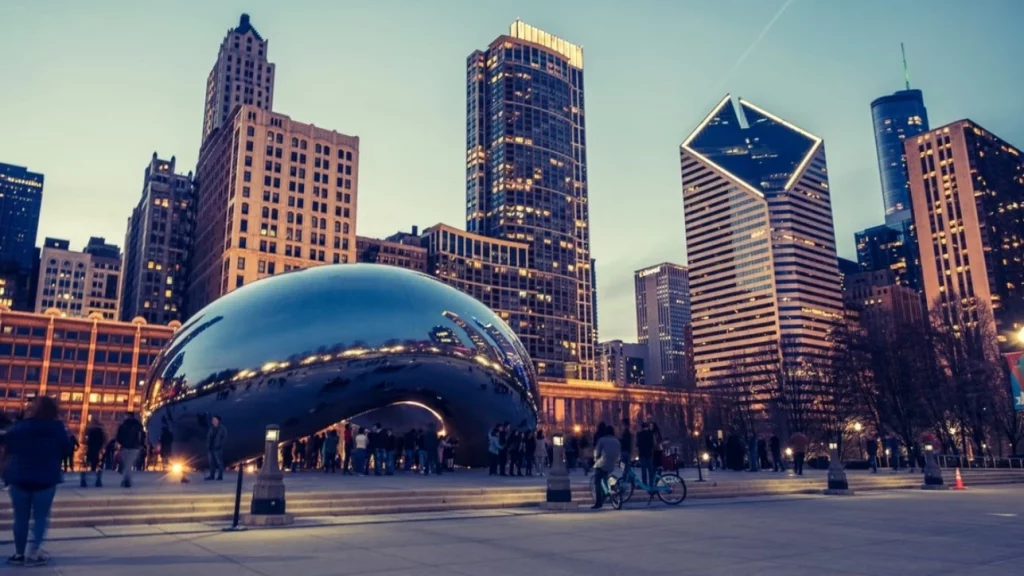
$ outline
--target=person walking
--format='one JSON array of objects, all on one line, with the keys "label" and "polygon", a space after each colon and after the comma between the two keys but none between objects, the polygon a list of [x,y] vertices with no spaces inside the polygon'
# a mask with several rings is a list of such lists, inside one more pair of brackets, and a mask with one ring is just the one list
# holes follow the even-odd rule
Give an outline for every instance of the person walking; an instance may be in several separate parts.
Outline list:
[{"label": "person walking", "polygon": [[522,434],[518,431],[512,431],[509,436],[508,445],[509,471],[508,472],[509,476],[522,476]]},{"label": "person walking", "polygon": [[72,434],[68,434],[67,443],[62,464],[65,474],[74,471],[74,465],[75,455],[80,446],[80,444],[76,436]]},{"label": "person walking", "polygon": [[211,425],[208,431],[207,438],[207,444],[209,464],[210,471],[205,480],[223,480],[223,475],[225,468],[223,451],[227,433],[226,428],[222,423],[220,416],[215,415],[211,417]]},{"label": "person walking", "polygon": [[85,489],[88,485],[87,474],[91,472],[96,474],[95,487],[99,488],[102,487],[102,476],[101,453],[106,443],[106,434],[103,428],[95,419],[90,416],[90,421],[87,429],[85,438],[86,442],[86,450],[85,467],[82,469],[80,477],[80,487]]},{"label": "person walking", "polygon": [[327,434],[323,446],[323,455],[322,457],[324,472],[333,474],[337,472],[338,464],[338,458],[339,436],[336,430],[332,429]]},{"label": "person walking", "polygon": [[116,438],[111,438],[104,449],[103,454],[103,466],[105,470],[113,471],[114,469],[115,455],[117,451],[117,443]]},{"label": "person walking", "polygon": [[872,469],[872,473],[877,473],[878,469],[877,463],[878,443],[876,438],[871,437],[866,440],[866,452],[868,456],[869,465]]},{"label": "person walking", "polygon": [[617,466],[622,457],[620,440],[615,438],[613,427],[608,426],[603,429],[599,426],[598,434],[602,436],[595,442],[595,456],[594,477],[596,498],[592,509],[599,509],[603,507],[606,494],[604,488],[607,479]]},{"label": "person walking", "polygon": [[546,439],[542,429],[537,429],[535,437],[535,444],[533,453],[528,457],[532,457],[534,461],[534,466],[537,471],[538,476],[544,477],[546,475],[545,470],[546,452],[547,454],[546,443]]},{"label": "person walking", "polygon": [[653,464],[655,468],[667,468],[664,457],[665,453],[664,453],[667,443],[664,438],[657,423],[652,421],[651,425],[651,429],[654,439]]},{"label": "person walking", "polygon": [[759,465],[759,469],[767,469],[769,465],[768,454],[768,447],[767,443],[764,438],[759,438],[757,446],[758,450]]},{"label": "person walking", "polygon": [[[622,419],[622,424],[623,430],[619,440],[621,451],[620,453],[623,465],[623,477],[625,477],[630,469],[633,450],[633,436],[630,427],[630,421],[628,417]],[[610,425],[606,430],[613,429]]]},{"label": "person walking", "polygon": [[354,472],[363,475],[368,475],[368,454],[369,438],[365,428],[359,428],[354,438],[354,444],[355,448],[353,458]]},{"label": "person walking", "polygon": [[351,469],[353,453],[355,449],[354,442],[354,425],[349,424],[345,424],[343,428],[344,459],[342,465],[342,473],[346,475],[351,475],[353,471]]},{"label": "person walking", "polygon": [[125,419],[118,428],[116,436],[117,442],[120,446],[121,465],[123,474],[121,488],[131,488],[134,465],[137,461],[143,438],[143,427],[133,413],[127,413]]},{"label": "person walking", "polygon": [[772,456],[772,466],[773,472],[785,472],[785,464],[782,458],[781,442],[778,436],[773,434],[769,440],[769,445]]},{"label": "person walking", "polygon": [[416,460],[416,451],[415,444],[416,438],[415,429],[410,429],[404,434],[403,439],[404,459],[403,466],[404,472],[410,472]]},{"label": "person walking", "polygon": [[435,423],[431,422],[422,437],[423,450],[425,453],[425,462],[423,468],[424,475],[428,475],[432,472],[440,476],[441,472],[437,465],[439,439]]},{"label": "person walking", "polygon": [[534,455],[536,451],[537,443],[535,432],[527,431],[524,436],[523,449],[523,459],[525,462],[526,476],[533,476],[533,471],[535,462]]},{"label": "person walking", "polygon": [[[48,526],[50,512],[57,485],[62,482],[62,463],[68,444],[68,431],[58,419],[58,405],[50,396],[37,396],[26,409],[26,417],[8,430],[4,436],[7,464],[2,478],[8,486],[13,512],[13,530],[15,553],[7,559],[8,564],[18,566],[42,566],[48,562],[48,555],[41,549]],[[30,521],[34,522],[31,547],[27,547]]]},{"label": "person walking", "polygon": [[654,448],[654,436],[649,424],[645,422],[641,424],[641,430],[637,433],[636,438],[639,460],[639,465],[641,469],[641,479],[643,484],[652,488],[654,475],[654,464],[653,460]]},{"label": "person walking", "polygon": [[283,470],[292,471],[293,459],[293,454],[294,448],[293,443],[289,442],[281,445],[281,456],[282,468]]},{"label": "person walking", "polygon": [[506,466],[508,458],[508,453],[509,423],[505,422],[501,427],[499,435],[500,448],[499,455],[499,476],[506,476]]},{"label": "person walking", "polygon": [[500,441],[501,425],[496,425],[488,435],[489,474],[489,476],[496,476],[498,473],[498,467],[500,459],[501,445]]},{"label": "person walking", "polygon": [[160,455],[163,466],[165,470],[170,470],[174,437],[168,425],[164,424],[162,427],[160,435],[158,440],[160,448]]},{"label": "person walking", "polygon": [[794,452],[794,472],[798,475],[803,475],[803,468],[804,460],[808,446],[809,441],[805,434],[798,432],[791,437],[790,443]]},{"label": "person walking", "polygon": [[386,466],[386,470],[385,474],[389,476],[394,474],[394,469],[396,457],[396,449],[397,441],[392,429],[389,428],[384,431],[383,441],[384,447],[384,462]]}]

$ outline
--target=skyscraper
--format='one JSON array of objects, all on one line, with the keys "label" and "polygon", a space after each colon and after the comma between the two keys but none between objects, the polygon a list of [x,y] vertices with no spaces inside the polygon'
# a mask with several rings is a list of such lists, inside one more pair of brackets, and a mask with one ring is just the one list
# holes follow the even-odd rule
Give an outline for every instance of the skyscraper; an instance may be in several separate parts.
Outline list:
[{"label": "skyscraper", "polygon": [[1024,260],[1021,247],[1024,240],[1024,153],[970,120],[960,120],[906,140],[906,145],[915,224],[918,231],[924,292],[928,308],[945,316],[954,324],[959,323],[962,310],[974,321],[981,319],[976,313],[977,305],[990,305],[994,319],[994,335],[1003,346],[1018,345],[1014,337],[1024,325]]},{"label": "skyscraper", "polygon": [[0,163],[0,302],[14,309],[29,311],[33,306],[34,293],[30,292],[31,278],[36,257],[35,248],[45,176],[39,173],[30,172],[28,168]]},{"label": "skyscraper", "polygon": [[737,379],[756,380],[759,372],[772,368],[763,364],[765,358],[781,358],[793,362],[811,362],[830,352],[829,333],[843,318],[824,146],[820,138],[747,101],[726,96],[682,143],[680,152],[690,286],[696,377],[699,385],[727,384]]},{"label": "skyscraper", "polygon": [[871,104],[871,109],[876,147],[882,190],[886,225],[897,225],[912,219],[910,195],[907,177],[907,158],[904,152],[904,140],[928,130],[928,118],[921,90],[909,89],[909,82],[906,89],[875,99]]},{"label": "skyscraper", "polygon": [[648,345],[633,343],[626,343],[621,340],[604,341],[598,344],[598,380],[612,382],[619,386],[642,386],[648,383],[645,377],[645,367],[648,357]]},{"label": "skyscraper", "polygon": [[229,118],[234,107],[241,105],[252,105],[267,111],[272,111],[275,65],[268,62],[267,52],[268,43],[252,25],[248,14],[242,14],[238,26],[228,31],[222,43],[215,63],[208,76],[206,92],[202,142]]},{"label": "skyscraper", "polygon": [[689,343],[691,316],[688,272],[686,267],[668,262],[635,271],[635,300],[637,320],[637,336],[639,344],[647,347],[646,381],[648,385],[678,387],[689,384],[692,365],[688,362],[687,353],[690,348]]},{"label": "skyscraper", "polygon": [[919,257],[914,229],[910,220],[896,223],[876,226],[855,233],[858,265],[862,271],[891,271],[894,284],[920,290],[921,283]]},{"label": "skyscraper", "polygon": [[118,319],[120,281],[122,260],[120,247],[106,243],[103,237],[92,237],[82,252],[71,251],[67,240],[46,238],[42,249],[35,312],[42,313],[49,309],[57,309],[63,317],[87,317],[94,312],[101,314],[103,319],[114,320]]},{"label": "skyscraper", "polygon": [[173,320],[184,320],[188,265],[188,250],[191,239],[194,201],[192,174],[183,175],[175,173],[175,158],[161,160],[155,152],[144,172],[144,183],[140,200],[129,219],[125,241],[121,319],[127,321],[140,316],[152,324],[166,324]]},{"label": "skyscraper", "polygon": [[[523,340],[542,377],[591,379],[595,376],[591,261],[590,257],[582,48],[517,20],[506,35],[498,36],[486,50],[472,52],[467,61],[467,231],[507,241],[523,242],[530,246],[530,270],[551,300],[550,314],[529,320],[538,324],[528,329],[538,337]],[[523,328],[512,327],[522,336]]]},{"label": "skyscraper", "polygon": [[253,105],[243,105],[208,138],[201,151],[195,179],[196,197],[194,239],[190,260],[188,307],[192,314],[224,294],[262,277],[323,264],[356,262],[355,224],[358,181],[359,138],[291,120],[288,116],[270,112]]}]

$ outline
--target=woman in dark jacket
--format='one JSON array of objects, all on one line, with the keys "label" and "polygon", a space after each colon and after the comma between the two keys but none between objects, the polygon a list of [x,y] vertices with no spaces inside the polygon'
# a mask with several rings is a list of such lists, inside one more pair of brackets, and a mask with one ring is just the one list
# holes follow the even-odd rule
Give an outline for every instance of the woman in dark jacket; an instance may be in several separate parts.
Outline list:
[{"label": "woman in dark jacket", "polygon": [[[49,515],[57,484],[62,483],[61,464],[67,445],[68,433],[63,423],[57,420],[58,411],[56,402],[51,397],[39,396],[29,406],[25,419],[18,423],[7,432],[5,440],[8,465],[4,472],[4,480],[8,483],[14,516],[13,529],[16,553],[7,560],[12,565],[40,566],[46,564],[47,560],[41,549],[49,519]],[[30,518],[34,520],[32,545],[26,557]]]}]

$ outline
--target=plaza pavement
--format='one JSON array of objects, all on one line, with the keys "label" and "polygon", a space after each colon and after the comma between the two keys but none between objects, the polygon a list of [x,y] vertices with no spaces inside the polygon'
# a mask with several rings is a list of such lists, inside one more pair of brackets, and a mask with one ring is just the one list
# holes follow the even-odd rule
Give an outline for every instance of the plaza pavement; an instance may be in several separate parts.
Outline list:
[{"label": "plaza pavement", "polygon": [[686,502],[676,509],[657,504],[618,511],[559,513],[496,511],[469,518],[423,517],[323,527],[250,531],[239,533],[173,534],[57,541],[47,545],[54,558],[52,566],[36,569],[0,569],[13,576],[27,570],[71,576],[169,575],[190,574],[269,576],[288,574],[307,576],[363,574],[379,576],[502,575],[547,576],[582,574],[594,576],[627,574],[756,575],[1015,575],[1024,574],[1024,490],[1018,485],[973,488],[963,492],[893,491],[867,493],[851,497],[793,496]]}]

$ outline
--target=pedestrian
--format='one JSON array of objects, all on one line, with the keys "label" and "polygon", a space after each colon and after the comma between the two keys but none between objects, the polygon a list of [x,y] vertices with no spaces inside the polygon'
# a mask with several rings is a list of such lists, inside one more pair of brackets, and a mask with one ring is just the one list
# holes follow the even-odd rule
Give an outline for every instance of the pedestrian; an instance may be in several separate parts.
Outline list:
[{"label": "pedestrian", "polygon": [[404,471],[408,472],[411,470],[416,459],[415,438],[415,429],[411,428],[403,435],[403,448],[404,452],[403,467]]},{"label": "pedestrian", "polygon": [[790,438],[790,443],[794,452],[794,472],[798,475],[803,475],[803,465],[809,441],[805,434],[798,432]]},{"label": "pedestrian", "polygon": [[284,470],[292,471],[293,459],[293,452],[294,448],[293,443],[289,442],[281,445],[281,453],[282,465]]},{"label": "pedestrian", "polygon": [[[915,441],[910,446],[908,457],[910,464],[910,473],[915,473],[919,464],[922,459],[921,454],[921,446],[919,442]],[[923,464],[921,464],[922,471],[923,473]]]},{"label": "pedestrian", "polygon": [[526,476],[533,476],[533,471],[535,462],[534,455],[536,451],[537,443],[535,432],[527,431],[524,436],[523,447],[524,457],[526,472]]},{"label": "pedestrian", "polygon": [[766,469],[769,467],[768,452],[768,448],[767,443],[764,438],[759,438],[757,447],[758,449],[759,469]]},{"label": "pedestrian", "polygon": [[[621,451],[620,453],[623,465],[623,476],[625,478],[630,469],[633,449],[633,437],[630,428],[630,421],[628,417],[622,419],[622,432],[619,440]],[[613,429],[610,425],[606,430]]]},{"label": "pedestrian", "polygon": [[116,438],[113,438],[108,441],[103,453],[103,461],[104,469],[112,471],[115,469],[115,455],[117,451],[117,443]]},{"label": "pedestrian", "polygon": [[617,466],[621,457],[621,441],[615,438],[613,427],[602,425],[598,429],[599,438],[595,444],[595,463],[594,470],[595,494],[595,503],[591,508],[596,509],[602,508],[605,498],[605,488],[607,479]]},{"label": "pedestrian", "polygon": [[207,434],[207,444],[209,464],[210,471],[205,480],[223,480],[223,474],[225,469],[224,456],[223,451],[227,433],[226,428],[222,423],[220,416],[214,415],[210,419],[211,425]]},{"label": "pedestrian", "polygon": [[502,477],[506,475],[506,466],[508,458],[508,442],[510,427],[509,422],[503,422],[499,436],[500,447],[499,456],[499,473]]},{"label": "pedestrian", "polygon": [[772,464],[773,472],[785,472],[785,464],[782,458],[781,442],[778,436],[773,434],[769,441],[772,457]]},{"label": "pedestrian", "polygon": [[318,436],[315,434],[309,437],[306,442],[304,464],[305,468],[309,470],[315,470],[317,467],[318,441]]},{"label": "pedestrian", "polygon": [[575,434],[570,437],[565,450],[565,456],[567,464],[567,472],[571,472],[578,465],[579,447],[579,437]]},{"label": "pedestrian", "polygon": [[453,472],[455,471],[455,462],[458,450],[459,440],[457,436],[446,436],[447,442],[447,469]]},{"label": "pedestrian", "polygon": [[293,472],[300,470],[304,467],[306,448],[306,440],[300,439],[295,444],[294,460],[293,464],[294,468]]},{"label": "pedestrian", "polygon": [[343,435],[344,457],[342,468],[343,475],[352,475],[352,469],[351,469],[353,453],[355,448],[354,443],[354,425],[348,424],[346,423],[343,428]]},{"label": "pedestrian", "polygon": [[522,434],[518,431],[512,431],[509,436],[508,445],[509,471],[508,472],[509,476],[522,476],[521,457],[522,459]]},{"label": "pedestrian", "polygon": [[353,464],[355,469],[359,474],[364,475],[368,474],[368,453],[369,439],[365,428],[359,428],[354,440],[355,451],[354,449]]},{"label": "pedestrian", "polygon": [[432,421],[426,430],[423,434],[422,441],[426,459],[423,471],[424,475],[429,475],[432,471],[439,476],[442,472],[438,467],[437,462],[438,456],[439,436],[435,425]]},{"label": "pedestrian", "polygon": [[389,428],[384,431],[383,441],[384,447],[384,462],[386,466],[386,470],[385,474],[389,476],[394,474],[394,469],[396,457],[396,451],[397,441],[392,429]]},{"label": "pedestrian", "polygon": [[336,430],[332,429],[327,434],[322,448],[323,454],[322,458],[324,471],[326,473],[336,473],[337,471],[339,436]]},{"label": "pedestrian", "polygon": [[488,435],[489,474],[489,476],[496,476],[498,473],[498,468],[500,460],[501,444],[500,439],[501,429],[501,425],[496,425]]},{"label": "pedestrian", "polygon": [[373,466],[375,475],[379,477],[382,473],[382,463],[385,453],[383,442],[383,433],[379,422],[374,425],[368,436],[369,450],[374,462]]},{"label": "pedestrian", "polygon": [[535,445],[532,457],[534,460],[534,466],[539,476],[545,476],[546,444],[546,439],[542,429],[537,429],[535,437]]},{"label": "pedestrian", "polygon": [[653,487],[654,469],[653,455],[654,453],[654,436],[649,423],[644,422],[636,436],[636,441],[639,459],[639,466],[641,470],[641,480],[644,485],[648,487]]},{"label": "pedestrian", "polygon": [[594,446],[589,435],[582,435],[579,442],[580,448],[580,460],[581,466],[584,472],[585,476],[589,476],[591,469],[592,471],[594,460]]},{"label": "pedestrian", "polygon": [[159,438],[160,454],[161,460],[165,470],[169,470],[171,463],[174,436],[166,422],[162,427]]},{"label": "pedestrian", "polygon": [[69,434],[67,440],[66,448],[64,452],[64,456],[62,465],[64,473],[74,471],[74,464],[75,454],[80,447],[80,443],[75,435]]},{"label": "pedestrian", "polygon": [[[62,462],[68,446],[68,431],[58,419],[58,406],[53,398],[43,395],[32,400],[26,410],[26,417],[8,430],[4,436],[7,462],[3,477],[8,486],[13,512],[13,532],[15,552],[7,561],[9,565],[42,566],[48,562],[48,556],[41,548],[48,527],[50,511],[57,485],[62,482]],[[30,519],[34,522],[31,548],[28,544]]]},{"label": "pedestrian", "polygon": [[102,479],[101,452],[106,442],[106,434],[102,426],[91,416],[85,437],[86,443],[86,450],[85,467],[82,469],[80,477],[80,487],[85,489],[88,485],[87,476],[89,472],[96,474],[95,487],[99,488],[102,487]]},{"label": "pedestrian", "polygon": [[132,488],[132,480],[133,466],[137,462],[139,451],[142,447],[143,433],[143,427],[133,413],[127,413],[125,419],[118,428],[116,438],[120,447],[121,465],[123,473],[121,488]]},{"label": "pedestrian", "polygon": [[872,469],[872,473],[877,473],[878,469],[877,463],[878,443],[876,438],[871,437],[866,440],[866,450],[868,457],[869,465]]},{"label": "pedestrian", "polygon": [[656,467],[666,468],[664,456],[664,450],[667,444],[664,439],[657,423],[652,421],[651,428],[654,438],[654,442],[653,465]]}]

